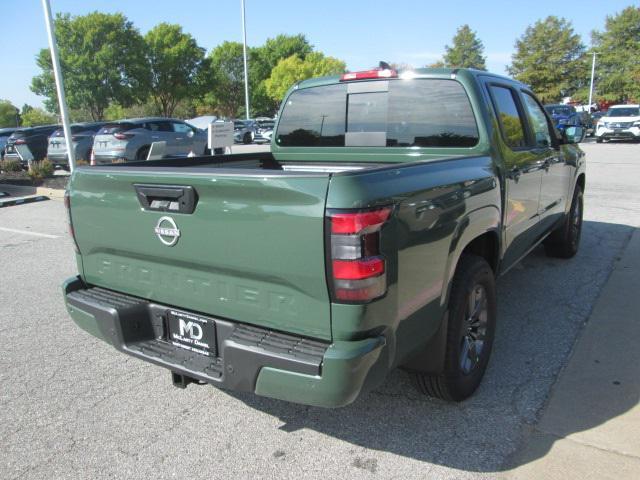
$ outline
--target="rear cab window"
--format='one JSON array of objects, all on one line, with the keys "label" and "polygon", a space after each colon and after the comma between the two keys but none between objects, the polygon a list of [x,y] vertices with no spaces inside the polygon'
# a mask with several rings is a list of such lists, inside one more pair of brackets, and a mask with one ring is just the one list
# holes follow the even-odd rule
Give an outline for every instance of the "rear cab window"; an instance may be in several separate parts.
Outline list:
[{"label": "rear cab window", "polygon": [[479,136],[478,129],[470,101],[462,85],[455,80],[443,79],[392,80],[348,83],[307,88],[295,91],[287,98],[276,135],[276,143],[281,146],[312,147],[316,146],[361,147],[472,147],[478,144]]}]

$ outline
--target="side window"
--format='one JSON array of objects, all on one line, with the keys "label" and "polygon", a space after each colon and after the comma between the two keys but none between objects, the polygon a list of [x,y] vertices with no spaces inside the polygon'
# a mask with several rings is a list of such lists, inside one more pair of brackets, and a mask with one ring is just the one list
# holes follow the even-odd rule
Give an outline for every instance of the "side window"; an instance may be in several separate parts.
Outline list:
[{"label": "side window", "polygon": [[504,140],[509,147],[514,148],[523,147],[527,146],[523,119],[518,110],[514,97],[514,93],[510,88],[491,85],[490,89],[494,102],[495,109],[498,116]]},{"label": "side window", "polygon": [[191,127],[185,123],[173,122],[172,121],[173,131],[177,133],[182,133],[186,134],[193,131]]},{"label": "side window", "polygon": [[552,146],[551,136],[547,119],[539,104],[531,95],[526,92],[522,92],[526,109],[528,114],[530,124],[533,130],[536,147],[546,148]]}]

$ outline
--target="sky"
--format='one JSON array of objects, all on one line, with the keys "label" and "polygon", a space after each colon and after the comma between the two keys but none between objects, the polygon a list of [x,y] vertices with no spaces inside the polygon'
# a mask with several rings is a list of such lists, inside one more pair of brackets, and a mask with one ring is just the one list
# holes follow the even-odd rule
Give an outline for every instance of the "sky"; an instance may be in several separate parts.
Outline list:
[{"label": "sky", "polygon": [[[345,61],[350,71],[377,67],[379,60],[409,64],[419,68],[440,58],[459,26],[469,24],[484,44],[488,70],[505,75],[516,40],[532,23],[549,15],[563,17],[572,22],[574,29],[589,46],[591,30],[603,30],[606,15],[613,15],[628,6],[640,4],[633,0],[582,0],[578,2],[561,0],[514,1],[498,0],[469,1],[393,0],[328,0],[316,1],[286,0],[246,0],[247,42],[249,46],[260,46],[266,39],[282,33],[291,34],[303,33],[318,51]],[[161,22],[178,23],[208,51],[224,41],[242,41],[240,0],[192,0],[188,2],[172,0],[50,0],[54,14],[60,12],[80,15],[95,11],[124,13],[143,34]],[[0,76],[0,99],[7,99],[20,108],[25,103],[41,107],[43,99],[30,91],[31,78],[40,73],[34,61],[38,51],[48,46],[41,0],[0,0],[2,31],[0,38],[0,61],[3,67]]]}]

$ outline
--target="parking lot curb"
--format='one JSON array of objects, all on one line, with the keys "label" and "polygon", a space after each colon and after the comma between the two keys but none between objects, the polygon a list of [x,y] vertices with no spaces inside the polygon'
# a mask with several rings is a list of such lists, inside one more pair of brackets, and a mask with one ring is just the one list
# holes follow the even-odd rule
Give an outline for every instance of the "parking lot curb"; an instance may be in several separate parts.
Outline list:
[{"label": "parking lot curb", "polygon": [[30,203],[41,201],[49,200],[50,198],[45,195],[32,195],[34,196],[16,197],[11,198],[4,200],[0,199],[0,208]]}]

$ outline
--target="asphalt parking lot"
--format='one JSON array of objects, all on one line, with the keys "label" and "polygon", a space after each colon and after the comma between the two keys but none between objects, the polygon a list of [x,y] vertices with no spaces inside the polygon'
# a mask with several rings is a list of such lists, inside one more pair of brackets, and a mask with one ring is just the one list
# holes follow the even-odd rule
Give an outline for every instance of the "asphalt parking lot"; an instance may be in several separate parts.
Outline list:
[{"label": "asphalt parking lot", "polygon": [[585,220],[580,253],[570,261],[547,258],[540,247],[498,282],[499,329],[487,376],[476,395],[461,404],[450,404],[420,396],[405,372],[394,371],[383,386],[343,409],[329,410],[301,406],[245,394],[230,393],[207,386],[191,386],[184,391],[172,387],[169,372],[125,356],[78,329],[66,314],[60,291],[61,281],[77,272],[62,202],[54,200],[0,209],[0,383],[0,478],[474,478],[498,478],[541,410],[604,283],[635,228],[640,227],[640,144],[583,144],[588,159]]}]

